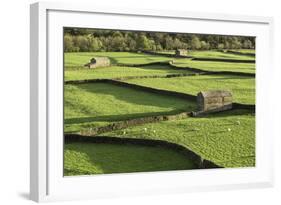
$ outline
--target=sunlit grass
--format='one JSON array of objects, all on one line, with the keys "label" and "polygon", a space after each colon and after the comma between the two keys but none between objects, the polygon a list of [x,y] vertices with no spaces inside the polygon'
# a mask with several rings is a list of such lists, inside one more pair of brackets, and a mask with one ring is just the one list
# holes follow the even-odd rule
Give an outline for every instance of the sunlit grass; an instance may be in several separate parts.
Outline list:
[{"label": "sunlit grass", "polygon": [[231,91],[233,95],[234,102],[250,104],[255,104],[255,78],[251,77],[247,77],[224,75],[203,75],[201,76],[194,76],[164,79],[160,78],[154,79],[136,79],[128,80],[127,82],[140,85],[161,89],[180,92],[190,94],[196,95],[201,91],[214,90],[221,89]]},{"label": "sunlit grass", "polygon": [[152,66],[134,67],[114,66],[106,67],[95,69],[87,69],[73,70],[69,70],[65,71],[65,81],[72,80],[96,79],[104,79],[119,78],[137,76],[164,76],[172,74],[185,74],[192,73],[191,71],[185,70],[177,70],[165,65],[159,65],[157,66]]},{"label": "sunlit grass", "polygon": [[152,123],[140,126],[137,126],[120,131],[106,133],[107,136],[123,137],[129,137],[145,139],[159,139],[182,145],[198,154],[204,158],[210,160],[223,167],[247,167],[255,165],[255,115],[242,110],[238,110],[234,111],[230,111],[218,114],[213,114],[205,117],[191,118],[173,121],[167,121],[156,123]]}]

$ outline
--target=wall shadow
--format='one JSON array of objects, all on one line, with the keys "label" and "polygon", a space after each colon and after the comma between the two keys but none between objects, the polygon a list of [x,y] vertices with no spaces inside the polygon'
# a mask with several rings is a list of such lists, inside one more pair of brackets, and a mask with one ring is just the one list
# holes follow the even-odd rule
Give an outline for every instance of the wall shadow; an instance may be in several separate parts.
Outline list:
[{"label": "wall shadow", "polygon": [[[141,106],[153,106],[165,108],[176,109],[191,107],[195,106],[195,103],[190,101],[178,98],[174,98],[160,94],[156,93],[150,93],[145,91],[137,90],[128,87],[124,87],[116,85],[103,83],[88,83],[90,84],[86,84],[74,85],[79,87],[79,89],[83,90],[90,93],[97,94],[108,95],[112,96],[116,99],[129,103]],[[93,100],[95,100],[94,97]],[[111,105],[114,106],[114,104]]]}]

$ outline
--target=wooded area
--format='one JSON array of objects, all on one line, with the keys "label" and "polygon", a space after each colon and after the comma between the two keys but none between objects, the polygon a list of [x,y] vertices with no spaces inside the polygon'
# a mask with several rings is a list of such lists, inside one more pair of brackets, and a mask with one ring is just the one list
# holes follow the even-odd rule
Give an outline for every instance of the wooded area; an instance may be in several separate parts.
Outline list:
[{"label": "wooded area", "polygon": [[148,50],[159,51],[179,49],[203,50],[218,49],[255,49],[255,37],[230,36],[220,35],[194,34],[171,33],[153,32],[131,31],[122,31],[98,29],[64,28],[64,52],[81,52],[104,51],[129,51]]}]

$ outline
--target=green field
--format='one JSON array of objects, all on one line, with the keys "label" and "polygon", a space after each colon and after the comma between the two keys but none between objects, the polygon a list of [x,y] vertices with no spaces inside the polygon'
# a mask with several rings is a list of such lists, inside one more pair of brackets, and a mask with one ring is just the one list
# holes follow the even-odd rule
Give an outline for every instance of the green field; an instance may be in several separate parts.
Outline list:
[{"label": "green field", "polygon": [[228,59],[245,60],[252,60],[256,58],[254,57],[244,56],[234,55],[236,54],[227,53],[216,51],[192,51],[188,54],[194,57],[201,58],[217,58]]},{"label": "green field", "polygon": [[163,114],[167,114],[176,113],[184,111],[191,111],[196,109],[196,103],[176,98],[171,98],[167,96],[159,95],[140,91],[136,91],[132,89],[104,83],[96,83],[92,84],[70,85],[65,85],[65,94],[64,98],[65,100],[64,104],[65,108],[64,112],[65,114],[65,132],[79,132],[80,129],[103,126],[113,122],[149,116],[153,116]]},{"label": "green field", "polygon": [[94,56],[105,56],[110,58],[112,63],[115,64],[119,63],[126,64],[142,64],[154,62],[165,61],[166,61],[172,58],[170,58],[161,56],[157,56],[140,53],[120,52],[80,52],[76,53],[66,53],[64,54],[65,62],[65,66],[66,70],[83,68],[86,63],[90,61],[90,59]]},{"label": "green field", "polygon": [[189,118],[181,120],[156,123],[152,123],[140,126],[129,128],[121,131],[117,131],[104,134],[108,136],[127,137],[132,137],[148,139],[159,139],[182,145],[199,154],[206,159],[210,160],[224,167],[240,167],[255,166],[255,119],[254,115],[243,110],[237,110],[235,111],[228,111],[224,113],[210,115],[205,117],[195,118]]},{"label": "green field", "polygon": [[182,69],[178,70],[174,69],[169,66],[165,66],[161,65],[162,66],[148,66],[136,67],[114,66],[102,68],[99,68],[95,70],[87,69],[74,70],[70,70],[65,72],[65,80],[73,80],[94,79],[105,79],[120,78],[124,77],[141,76],[151,76],[156,75],[163,76],[173,74],[185,74],[192,73],[191,71]]},{"label": "green field", "polygon": [[164,79],[166,78],[148,79],[134,79],[126,81],[135,84],[143,85],[149,87],[157,88],[185,93],[195,95],[199,92],[208,88],[208,90],[213,90],[222,89],[231,91],[233,94],[234,102],[249,104],[255,104],[255,79],[252,77],[247,77],[228,75],[229,76],[221,75],[204,75],[200,76],[193,76],[173,78]]},{"label": "green field", "polygon": [[[194,95],[201,91],[219,89],[232,91],[234,102],[246,104],[255,104],[255,76],[244,77],[234,72],[255,73],[255,63],[196,61],[185,58],[176,58],[139,53],[121,52],[76,52],[64,54],[65,65],[65,81],[91,79],[117,79],[129,83],[159,89]],[[188,117],[184,119],[179,119],[145,124],[105,133],[102,135],[120,138],[131,138],[161,140],[178,144],[183,146],[204,158],[224,167],[248,167],[255,166],[255,115],[253,111],[240,109],[199,117]],[[197,109],[196,101],[184,100],[177,97],[137,90],[107,83],[99,83],[69,84],[64,85],[64,133],[77,133],[81,130],[95,128],[126,120],[170,114],[175,114],[185,111],[193,111]],[[187,158],[176,151],[160,147],[151,147],[135,145],[102,144],[77,142],[65,145],[64,155],[65,159],[64,170],[64,175],[83,175],[107,173],[139,172],[169,170],[193,169],[195,165]],[[141,65],[134,67],[128,66],[134,64],[145,64],[153,62],[166,62],[174,60],[174,65],[178,67],[188,67],[200,69],[206,71],[233,71],[232,75],[196,75],[192,76],[164,78],[164,76],[174,74],[189,74],[194,73],[187,69],[176,69],[168,65]],[[226,53],[215,51],[192,51],[192,56],[201,57],[231,59],[254,59],[254,57]],[[111,59],[112,66],[94,69],[90,69],[83,67],[93,56],[105,56]],[[133,77],[133,79],[126,79],[126,77]],[[242,52],[254,52],[246,50]]]},{"label": "green field", "polygon": [[190,59],[179,59],[175,61],[175,65],[179,67],[188,67],[197,68],[206,71],[229,71],[236,72],[251,73],[255,73],[255,64],[251,63],[237,63],[225,62],[221,62],[201,61],[193,61]]},{"label": "green field", "polygon": [[[226,59],[245,60],[252,60],[256,58],[252,56],[242,56],[225,52],[217,51],[216,50],[200,51],[193,50],[188,52],[188,56],[199,58],[213,58]],[[254,54],[256,50],[252,49],[238,49],[236,50],[232,50],[234,51],[244,53],[250,53]],[[171,50],[172,51],[158,51],[157,53],[171,54],[175,54],[175,51]]]},{"label": "green field", "polygon": [[[166,62],[172,60],[174,61],[174,65],[178,67],[190,67],[200,69],[206,71],[229,71],[251,73],[255,73],[255,64],[251,63],[237,63],[221,62],[199,61],[192,61],[191,59],[177,58],[165,57],[161,56],[135,53],[121,52],[85,52],[81,53],[65,53],[65,80],[99,79],[104,78],[108,79],[112,78],[116,78],[134,76],[146,76],[159,75],[191,73],[191,71],[182,69],[174,69],[170,66],[155,65],[151,66],[132,67],[120,66],[116,66],[117,63],[128,64],[144,64],[154,62]],[[101,68],[94,70],[87,69],[84,65],[94,56],[106,56],[110,58],[113,66],[105,68]],[[244,59],[246,56],[236,55],[238,59]],[[220,57],[215,55],[221,52],[215,52],[214,57]],[[206,51],[200,51],[204,53]],[[234,55],[233,53],[228,55]]]},{"label": "green field", "polygon": [[91,143],[72,143],[66,145],[64,153],[65,160],[64,169],[64,175],[68,176],[75,175],[103,174],[112,173],[123,173],[134,172],[155,171],[178,170],[194,169],[195,165],[183,155],[173,150],[167,149],[160,147],[155,147],[139,145],[133,145],[107,144],[103,143],[99,144]]},{"label": "green field", "polygon": [[234,51],[242,53],[246,53],[255,54],[255,50],[253,49],[234,49],[231,51]]}]

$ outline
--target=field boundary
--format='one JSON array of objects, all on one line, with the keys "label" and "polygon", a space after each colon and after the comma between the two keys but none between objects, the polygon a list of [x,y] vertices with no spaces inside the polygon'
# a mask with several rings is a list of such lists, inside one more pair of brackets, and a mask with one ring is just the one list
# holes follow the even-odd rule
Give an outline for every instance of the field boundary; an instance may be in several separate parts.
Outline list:
[{"label": "field boundary", "polygon": [[95,79],[91,80],[84,80],[70,81],[66,81],[65,84],[77,84],[96,83],[107,83],[115,85],[129,88],[142,91],[164,95],[173,96],[183,99],[194,101],[196,100],[196,96],[184,93],[159,89],[143,86],[135,84],[128,83],[126,82],[109,79]]},{"label": "field boundary", "polygon": [[[107,79],[92,79],[88,80],[84,80],[68,81],[64,82],[67,84],[78,84],[97,83],[108,83],[119,86],[147,92],[154,93],[162,95],[165,95],[177,97],[183,99],[189,100],[194,102],[197,100],[197,96],[179,92],[166,90],[153,88],[135,84],[130,83],[117,80]],[[255,104],[249,104],[235,103],[234,101],[233,106],[233,108],[236,109],[244,109],[255,110]]]},{"label": "field boundary", "polygon": [[160,122],[165,121],[183,119],[187,118],[192,116],[192,112],[188,112],[186,111],[184,112],[180,112],[176,114],[172,114],[152,116],[136,118],[132,119],[114,122],[104,126],[93,128],[85,128],[78,132],[80,134],[86,136],[95,136],[103,133],[110,132],[118,130],[120,130],[139,125],[143,125],[143,124]]},{"label": "field boundary", "polygon": [[196,61],[210,61],[223,62],[227,62],[242,63],[255,63],[255,60],[245,60],[239,59],[241,60],[235,59],[228,59],[224,58],[226,59],[218,58],[208,58],[194,57],[196,58],[192,58],[191,60]]},{"label": "field boundary", "polygon": [[256,56],[255,53],[243,53],[238,51],[228,50],[225,52],[227,53],[239,55],[246,56],[255,57]]},{"label": "field boundary", "polygon": [[[154,62],[142,64],[122,64],[120,63],[116,64],[117,66],[136,67],[143,67],[153,65],[163,65],[168,66],[173,69],[178,70],[185,70],[189,71],[194,72],[194,74],[190,73],[191,74],[169,74],[165,76],[172,75],[174,75],[174,77],[181,77],[176,75],[190,76],[197,75],[215,75],[213,74],[221,75],[219,74],[226,75],[234,75],[251,77],[255,77],[255,73],[240,72],[234,71],[210,71],[197,68],[189,67],[188,66],[184,67],[180,67],[175,65],[169,61],[161,61],[159,62]],[[134,77],[137,78],[137,77],[138,76]],[[156,76],[158,75],[153,75]]]},{"label": "field boundary", "polygon": [[[174,114],[168,114],[152,116],[142,117],[131,119],[119,121],[114,122],[107,125],[93,128],[85,128],[81,130],[78,132],[72,132],[66,134],[75,134],[73,133],[79,134],[85,136],[93,137],[104,133],[120,130],[135,126],[143,125],[149,123],[155,123],[165,121],[176,120],[185,119],[189,117],[196,117],[200,116],[205,115],[229,111],[227,110],[218,110],[220,111],[210,112],[203,112],[199,114],[201,115],[197,115],[195,111],[184,111]],[[250,110],[251,112],[255,112],[255,106],[247,105],[235,104],[234,102],[233,107],[231,110],[239,109]]]},{"label": "field boundary", "polygon": [[117,144],[130,144],[137,145],[154,146],[158,146],[166,148],[172,149],[182,154],[191,160],[196,165],[197,169],[214,168],[222,168],[224,167],[218,165],[213,162],[203,158],[199,155],[187,148],[181,145],[162,140],[147,139],[133,138],[127,138],[129,137],[124,138],[118,137],[100,136],[92,137],[75,134],[66,134],[64,135],[65,143],[82,142],[100,143]]},{"label": "field boundary", "polygon": [[[152,51],[149,51],[141,50],[141,54],[142,53],[153,55],[163,56],[167,57],[178,58],[193,58],[192,56],[188,56],[180,55],[165,53],[160,53]],[[138,53],[137,51],[136,53]]]},{"label": "field boundary", "polygon": [[[209,58],[199,57],[195,57],[191,55],[186,56],[173,54],[164,53],[160,53],[152,51],[148,51],[142,50],[141,53],[149,54],[152,55],[169,57],[176,58],[188,58],[192,60],[201,61],[210,61],[227,62],[245,63],[255,63],[255,60],[245,60],[241,59],[219,58]],[[237,54],[235,55],[251,56],[251,57],[256,55],[254,54],[244,53],[227,50],[226,53]],[[134,52],[137,53],[139,52]]]},{"label": "field boundary", "polygon": [[255,112],[256,107],[255,104],[246,104],[236,103],[231,104],[233,105],[233,109],[245,109],[250,110]]}]

